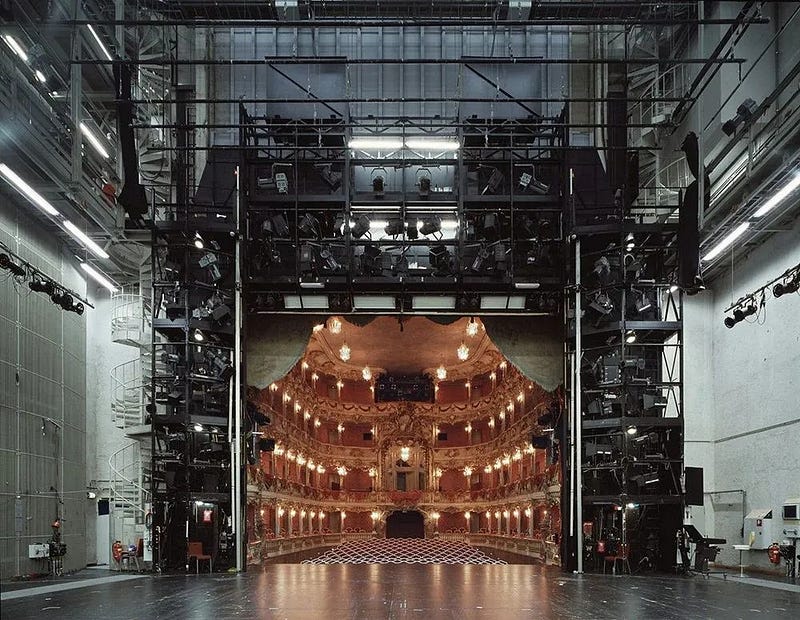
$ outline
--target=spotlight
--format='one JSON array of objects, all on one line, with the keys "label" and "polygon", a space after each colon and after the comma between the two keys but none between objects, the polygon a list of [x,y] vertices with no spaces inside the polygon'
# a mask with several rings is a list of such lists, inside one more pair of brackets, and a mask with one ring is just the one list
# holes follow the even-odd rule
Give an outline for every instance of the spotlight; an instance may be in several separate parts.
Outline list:
[{"label": "spotlight", "polygon": [[78,302],[73,304],[70,308],[67,308],[68,311],[71,311],[79,315],[83,314],[85,310],[84,304],[80,302]]},{"label": "spotlight", "polygon": [[274,175],[275,186],[279,194],[288,194],[288,178],[287,174],[283,172],[279,172]]},{"label": "spotlight", "polygon": [[395,237],[403,234],[405,227],[404,221],[401,219],[391,219],[387,224],[384,229],[385,233],[390,236]]},{"label": "spotlight", "polygon": [[376,198],[380,198],[384,196],[385,192],[384,183],[384,177],[379,175],[372,179],[372,184],[373,192]]},{"label": "spotlight", "polygon": [[305,213],[298,224],[298,231],[302,238],[320,238],[321,236],[319,220],[313,215],[309,213]]},{"label": "spotlight", "polygon": [[203,249],[204,247],[204,242],[202,237],[199,232],[195,232],[193,240],[194,246],[198,249]]},{"label": "spotlight", "polygon": [[419,179],[418,188],[418,194],[420,198],[426,198],[429,196],[431,189],[431,180],[429,176],[424,176]]},{"label": "spotlight", "polygon": [[757,107],[756,103],[752,98],[747,98],[737,109],[735,117],[725,122],[722,128],[724,133],[729,137],[733,135],[740,124],[750,118]]},{"label": "spotlight", "polygon": [[635,303],[637,312],[641,313],[651,308],[652,304],[646,293],[642,292],[640,296],[636,299]]},{"label": "spotlight", "polygon": [[351,230],[352,236],[357,239],[361,237],[366,234],[369,234],[370,222],[369,217],[365,215],[361,215],[356,221]]},{"label": "spotlight", "polygon": [[800,271],[798,271],[792,279],[775,285],[773,289],[773,293],[776,298],[780,297],[783,295],[796,292],[800,289]]},{"label": "spotlight", "polygon": [[333,272],[338,270],[342,267],[336,260],[331,251],[329,247],[324,247],[319,250],[319,255],[322,262],[322,270],[329,271]]},{"label": "spotlight", "polygon": [[74,300],[72,296],[68,293],[64,291],[54,291],[50,296],[53,303],[60,306],[62,309],[67,310],[71,309]]},{"label": "spotlight", "polygon": [[493,241],[497,239],[500,231],[500,225],[499,216],[495,213],[490,213],[483,216],[482,221],[482,230],[483,236],[486,240]]},{"label": "spotlight", "polygon": [[341,186],[342,182],[342,173],[333,171],[330,164],[326,164],[321,166],[319,173],[324,182],[328,185],[329,189],[333,192],[338,190]]},{"label": "spotlight", "polygon": [[626,343],[631,344],[635,342],[637,337],[636,338],[636,333],[630,330],[627,334],[625,339]]},{"label": "spotlight", "polygon": [[8,254],[2,253],[0,256],[0,268],[9,270],[13,274],[17,276],[23,277],[26,273],[24,268],[14,263],[11,258]]},{"label": "spotlight", "polygon": [[492,168],[492,171],[487,181],[486,185],[480,195],[491,194],[496,194],[504,180],[504,175],[496,168]]},{"label": "spotlight", "polygon": [[736,308],[733,312],[733,317],[725,317],[724,323],[727,328],[733,328],[738,323],[742,321],[746,318],[753,315],[759,310],[755,303],[751,302],[748,305],[742,308]]},{"label": "spotlight", "polygon": [[42,292],[48,295],[52,295],[54,291],[54,284],[50,281],[42,280],[38,279],[34,279],[28,283],[30,289],[35,292]]},{"label": "spotlight", "polygon": [[205,339],[203,332],[199,329],[194,329],[193,332],[193,339],[197,342],[203,342]]},{"label": "spotlight", "polygon": [[432,217],[424,219],[419,229],[419,233],[423,235],[433,235],[440,234],[436,239],[441,239],[441,218],[437,215]]},{"label": "spotlight", "polygon": [[626,430],[626,433],[630,436],[636,435],[638,431],[638,430],[636,426],[628,426]]}]

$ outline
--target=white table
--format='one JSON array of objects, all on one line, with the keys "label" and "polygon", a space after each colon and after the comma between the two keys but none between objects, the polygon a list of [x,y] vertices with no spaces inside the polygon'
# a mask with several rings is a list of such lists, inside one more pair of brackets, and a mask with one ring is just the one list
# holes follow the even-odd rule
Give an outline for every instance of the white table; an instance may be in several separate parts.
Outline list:
[{"label": "white table", "polygon": [[739,544],[741,545],[733,545],[734,549],[739,551],[740,578],[747,577],[744,573],[744,566],[742,562],[742,551],[750,551],[750,545]]}]

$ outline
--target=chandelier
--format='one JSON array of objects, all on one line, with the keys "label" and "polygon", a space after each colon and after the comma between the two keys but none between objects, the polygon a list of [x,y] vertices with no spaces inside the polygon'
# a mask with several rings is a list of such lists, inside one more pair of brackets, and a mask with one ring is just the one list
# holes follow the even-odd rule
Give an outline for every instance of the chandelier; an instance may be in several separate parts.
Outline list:
[{"label": "chandelier", "polygon": [[373,478],[377,476],[377,471],[375,467],[370,467],[368,471],[368,476],[371,478]]},{"label": "chandelier", "polygon": [[406,446],[404,446],[400,448],[400,456],[402,461],[407,461],[410,457],[410,448]]},{"label": "chandelier", "polygon": [[365,366],[362,370],[362,376],[365,381],[369,381],[372,377],[372,373],[370,368],[368,367],[370,366]]},{"label": "chandelier", "polygon": [[466,332],[468,336],[472,337],[476,336],[479,330],[479,326],[474,317],[472,317],[466,327]]},{"label": "chandelier", "polygon": [[348,472],[347,468],[344,466],[338,466],[336,470],[338,475],[342,477],[346,476]]},{"label": "chandelier", "polygon": [[472,475],[473,471],[472,467],[468,466],[465,466],[463,472],[465,477],[469,478]]},{"label": "chandelier", "polygon": [[339,334],[342,329],[342,322],[337,318],[335,317],[330,319],[328,327],[329,331],[333,334]]},{"label": "chandelier", "polygon": [[457,355],[459,360],[464,361],[468,360],[469,354],[469,349],[463,341],[457,349]]},{"label": "chandelier", "polygon": [[436,373],[437,379],[441,380],[445,380],[447,376],[447,369],[443,366],[445,365],[441,365],[437,368]]},{"label": "chandelier", "polygon": [[345,341],[339,349],[339,356],[341,360],[346,362],[350,360],[351,354],[351,349]]}]

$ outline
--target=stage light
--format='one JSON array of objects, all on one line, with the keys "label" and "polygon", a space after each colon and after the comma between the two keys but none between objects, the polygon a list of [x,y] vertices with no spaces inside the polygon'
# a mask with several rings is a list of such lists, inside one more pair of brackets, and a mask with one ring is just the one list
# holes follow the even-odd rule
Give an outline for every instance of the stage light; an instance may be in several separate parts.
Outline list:
[{"label": "stage light", "polygon": [[673,293],[679,290],[679,286],[675,284],[672,284],[669,288],[669,292],[672,293]]},{"label": "stage light", "polygon": [[25,269],[13,262],[8,254],[2,253],[0,256],[0,268],[5,269],[9,271],[16,276],[23,277],[26,275]]},{"label": "stage light", "polygon": [[[707,262],[712,260],[720,254],[737,239],[746,232],[750,225],[750,222],[743,222],[736,227],[736,228],[723,238],[708,252],[702,257],[703,262]],[[796,178],[800,179],[800,175]]]},{"label": "stage light", "polygon": [[27,54],[20,44],[16,40],[13,36],[7,34],[2,36],[6,43],[22,61],[27,63],[29,59]]},{"label": "stage light", "polygon": [[636,310],[640,313],[651,308],[652,304],[646,293],[642,292],[635,301]]},{"label": "stage light", "polygon": [[54,216],[58,216],[59,212],[45,199],[38,193],[27,183],[4,163],[0,163],[0,174],[20,192],[24,196],[49,215]]},{"label": "stage light", "polygon": [[313,215],[309,213],[305,213],[302,217],[298,225],[298,230],[301,237],[312,238],[320,238],[322,235],[319,220]]},{"label": "stage light", "polygon": [[109,254],[90,238],[74,224],[70,220],[65,220],[63,223],[64,228],[77,240],[81,242],[87,249],[100,258],[107,259],[109,258]]},{"label": "stage light", "polygon": [[748,305],[742,308],[736,308],[733,312],[733,317],[725,317],[724,323],[727,328],[732,328],[744,319],[757,313],[758,309],[757,305],[751,301]]},{"label": "stage light", "polygon": [[388,222],[384,228],[384,232],[388,235],[393,237],[397,236],[402,235],[405,230],[405,222],[401,219],[393,219]]},{"label": "stage light", "polygon": [[784,282],[775,284],[773,291],[773,295],[777,298],[787,294],[797,292],[800,287],[800,271],[798,271],[793,278]]},{"label": "stage light", "polygon": [[[30,289],[35,292],[41,292],[50,295],[54,292],[54,285],[51,281],[36,279],[32,279],[28,284]],[[2,256],[0,256],[0,264],[2,261]]]},{"label": "stage light", "polygon": [[78,124],[81,132],[89,141],[96,151],[105,159],[109,159],[109,154],[100,141],[83,121]]},{"label": "stage light", "polygon": [[199,329],[194,329],[193,332],[193,339],[197,342],[203,342],[205,339],[203,332]]},{"label": "stage light", "polygon": [[202,237],[199,232],[195,232],[194,236],[193,241],[194,246],[198,249],[203,249],[204,247],[204,241]]},{"label": "stage light", "polygon": [[385,192],[385,185],[383,176],[379,175],[372,179],[372,186],[375,197],[383,197]]},{"label": "stage light", "polygon": [[490,194],[494,194],[497,192],[504,180],[504,175],[496,168],[492,167],[492,171],[483,190],[482,189],[481,195]]},{"label": "stage light", "polygon": [[442,238],[441,232],[442,222],[440,217],[436,215],[423,220],[421,225],[418,230],[420,234],[427,236],[428,235],[434,235],[437,240]]},{"label": "stage light", "polygon": [[628,426],[626,430],[626,433],[631,436],[636,435],[638,431],[637,427],[635,426]]},{"label": "stage light", "polygon": [[735,116],[724,123],[722,127],[723,132],[728,136],[733,136],[738,126],[742,123],[750,118],[757,108],[756,102],[752,98],[747,98],[738,108]]},{"label": "stage light", "polygon": [[331,164],[324,164],[319,170],[320,176],[327,185],[331,191],[336,191],[341,187],[342,179],[342,173],[333,171]]},{"label": "stage light", "polygon": [[800,186],[800,173],[796,173],[794,177],[756,211],[753,217],[760,218],[776,206],[785,199]]},{"label": "stage light", "polygon": [[418,194],[420,198],[426,198],[429,196],[431,189],[431,181],[430,177],[424,176],[419,179],[418,188]]},{"label": "stage light", "polygon": [[117,292],[117,288],[108,278],[108,277],[96,270],[90,265],[86,263],[81,263],[80,267],[96,281],[111,292],[113,293]]},{"label": "stage light", "polygon": [[198,423],[196,423],[195,425],[194,423],[193,429],[197,432],[202,432],[204,429],[203,425]]},{"label": "stage light", "polygon": [[629,331],[626,336],[626,343],[631,344],[635,342],[636,340],[636,333],[632,331]]},{"label": "stage light", "polygon": [[38,81],[43,84],[46,84],[47,80],[46,76],[45,76],[41,70],[37,69],[33,72]]},{"label": "stage light", "polygon": [[361,215],[354,224],[351,229],[351,233],[353,237],[357,239],[361,237],[366,234],[371,238],[371,235],[369,235],[370,223],[370,218],[366,215]]},{"label": "stage light", "polygon": [[91,24],[87,24],[87,28],[92,35],[102,53],[108,61],[112,61],[113,58],[104,44],[97,33],[94,29]]}]

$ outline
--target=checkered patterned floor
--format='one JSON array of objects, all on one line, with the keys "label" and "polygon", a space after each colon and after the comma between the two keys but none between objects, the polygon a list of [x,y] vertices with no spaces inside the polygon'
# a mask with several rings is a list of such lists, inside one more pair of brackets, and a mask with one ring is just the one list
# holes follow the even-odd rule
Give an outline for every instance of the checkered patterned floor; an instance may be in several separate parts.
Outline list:
[{"label": "checkered patterned floor", "polygon": [[494,559],[464,542],[429,539],[372,539],[347,542],[317,557],[302,562],[309,564],[506,564],[505,561]]}]

